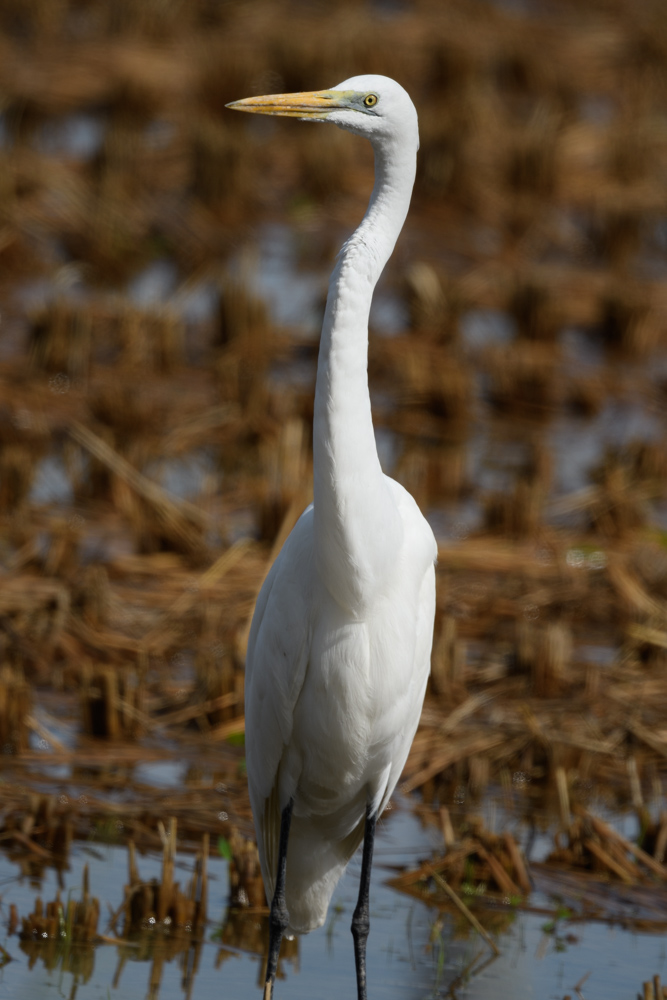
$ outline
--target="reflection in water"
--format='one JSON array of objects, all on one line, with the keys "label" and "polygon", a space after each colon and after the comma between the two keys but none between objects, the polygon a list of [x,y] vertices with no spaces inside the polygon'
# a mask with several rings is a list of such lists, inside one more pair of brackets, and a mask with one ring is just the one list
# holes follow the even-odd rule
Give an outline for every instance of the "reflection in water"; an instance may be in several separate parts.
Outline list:
[{"label": "reflection in water", "polygon": [[[257,987],[263,988],[265,969],[265,955],[268,939],[268,915],[241,910],[229,910],[221,927],[213,936],[219,946],[215,961],[215,968],[219,969],[232,959],[237,958],[240,952],[257,957]],[[292,978],[299,973],[299,937],[283,940],[277,974],[277,980]]]},{"label": "reflection in water", "polygon": [[[19,945],[20,950],[28,959],[27,970],[34,973],[40,965],[52,975],[53,982],[63,983],[65,974],[72,978],[67,991],[59,994],[73,1000],[86,984],[96,985],[94,978],[96,958],[102,952],[94,944],[116,945],[116,962],[111,981],[111,990],[118,990],[123,997],[128,996],[128,967],[135,962],[150,965],[146,979],[146,996],[149,1000],[180,995],[186,1000],[191,1000],[202,961],[205,937],[202,933],[190,933],[188,929],[175,930],[155,922],[137,932],[123,933],[122,939],[103,934],[95,943],[73,940],[63,905],[52,935],[46,929],[46,918],[26,936],[22,936]],[[221,927],[210,934],[210,941],[217,945],[213,965],[220,974],[218,980],[221,988],[225,982],[225,966],[243,954],[256,957],[257,987],[263,983],[263,959],[268,933],[268,916],[251,911],[234,910],[227,913]],[[296,938],[283,944],[277,979],[291,978],[299,972],[299,942]],[[179,970],[180,989],[175,992],[173,982],[165,983],[165,991],[161,992],[166,966],[174,963]]]},{"label": "reflection in water", "polygon": [[40,961],[47,971],[61,974],[68,973],[72,978],[72,985],[67,995],[70,1000],[74,1000],[80,985],[88,983],[93,975],[95,963],[95,946],[91,944],[73,944],[69,941],[56,939],[46,940],[21,940],[19,947],[28,958],[28,969],[33,971]]},{"label": "reflection in water", "polygon": [[181,991],[185,1000],[190,1000],[199,968],[202,950],[202,940],[193,938],[189,935],[174,933],[164,933],[160,928],[150,932],[145,932],[127,944],[119,947],[117,963],[112,982],[112,988],[124,994],[123,973],[128,962],[150,962],[146,996],[150,1000],[159,1000],[165,965],[176,961],[181,974]]},{"label": "reflection in water", "polygon": [[[552,930],[545,927],[544,909],[554,913],[553,885],[537,886],[529,898],[535,914],[509,906],[476,909],[480,919],[500,948],[501,956],[487,965],[488,948],[466,921],[449,910],[431,906],[389,888],[383,879],[442,851],[442,835],[434,823],[424,827],[414,814],[398,807],[382,820],[377,847],[377,867],[371,891],[371,936],[369,942],[369,977],[373,996],[381,1000],[464,997],[468,1000],[562,998],[590,970],[590,996],[630,997],[650,972],[664,975],[665,962],[660,935],[638,935],[590,922],[571,924],[563,917]],[[10,934],[5,943],[12,960],[0,972],[0,996],[25,1000],[208,1000],[213,996],[243,998],[261,995],[267,928],[266,911],[227,909],[229,890],[227,863],[221,856],[209,858],[209,910],[224,915],[221,924],[211,923],[198,935],[155,924],[115,935],[105,918],[109,908],[119,907],[127,869],[126,848],[105,847],[92,868],[91,890],[100,900],[99,945],[81,945],[65,939],[19,941]],[[348,876],[338,886],[325,928],[284,945],[275,1000],[349,995],[354,983],[354,962],[349,926],[358,888],[359,864],[355,858]],[[0,863],[0,876],[4,876],[3,919],[10,899],[24,915],[34,907],[35,887],[14,878],[11,864]],[[62,901],[81,897],[83,851],[74,849]],[[161,877],[160,858],[147,854],[140,863],[145,885]],[[173,879],[187,882],[192,873],[192,858],[177,854]],[[42,899],[53,899],[57,890],[56,875],[47,869],[38,888]],[[506,821],[493,810],[502,830]]]},{"label": "reflection in water", "polygon": [[[189,935],[165,933],[157,928],[118,945],[116,966],[111,981],[111,990],[121,990],[121,995],[125,995],[123,974],[128,962],[150,963],[150,968],[147,979],[146,996],[152,1000],[158,1000],[165,965],[175,961],[180,971],[182,997],[190,1000],[202,954],[202,939],[192,939]],[[72,977],[68,992],[59,994],[73,1000],[80,992],[80,987],[90,983],[95,971],[95,957],[99,953],[94,944],[72,943],[63,933],[62,937],[46,939],[33,939],[21,940],[19,948],[28,958],[28,970],[34,971],[40,962],[45,970],[54,974],[53,979],[62,982],[65,973]],[[111,937],[101,943],[111,943]]]}]

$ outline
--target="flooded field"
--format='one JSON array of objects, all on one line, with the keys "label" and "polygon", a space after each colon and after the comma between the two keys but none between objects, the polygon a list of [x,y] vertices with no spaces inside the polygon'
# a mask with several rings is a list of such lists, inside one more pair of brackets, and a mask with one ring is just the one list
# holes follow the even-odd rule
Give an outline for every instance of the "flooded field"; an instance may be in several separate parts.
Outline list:
[{"label": "flooded field", "polygon": [[[475,889],[465,897],[493,936],[500,953],[496,956],[460,914],[424,903],[387,885],[392,873],[423,858],[433,859],[441,849],[441,837],[414,817],[410,803],[400,798],[381,825],[372,894],[372,925],[369,967],[373,995],[384,998],[473,997],[559,998],[579,992],[588,997],[632,997],[650,970],[666,979],[664,894],[640,893],[606,884],[587,910],[581,888],[570,879],[537,874],[529,902],[484,899]],[[263,979],[263,959],[257,948],[266,933],[266,916],[232,912],[228,907],[230,885],[226,858],[212,856],[208,866],[209,922],[199,934],[149,922],[118,939],[107,923],[121,905],[128,874],[127,848],[91,839],[72,848],[66,871],[45,870],[41,877],[3,861],[2,900],[11,899],[21,913],[33,913],[36,898],[78,900],[82,894],[84,864],[90,871],[90,892],[104,902],[97,941],[41,940],[35,936],[5,940],[10,961],[0,971],[3,995],[11,998],[114,997],[204,998],[216,992],[235,997],[251,996]],[[359,863],[354,863],[337,890],[326,927],[286,947],[277,988],[288,997],[337,996],[353,990],[353,957],[349,925],[356,900]],[[161,880],[161,861],[153,852],[138,857],[138,867],[145,881]],[[193,876],[192,855],[176,853],[174,878],[185,885]],[[499,828],[518,830],[505,808],[490,806]],[[541,835],[531,850],[535,857],[545,856],[547,839]],[[609,913],[594,910],[603,898]]]},{"label": "flooded field", "polygon": [[[383,467],[414,494],[439,540],[436,629],[431,678],[422,719],[393,807],[382,821],[371,889],[370,997],[658,1000],[664,995],[667,916],[667,108],[667,19],[660,3],[391,3],[118,3],[36,0],[0,8],[0,992],[3,997],[152,998],[261,995],[267,917],[246,788],[243,701],[245,644],[257,590],[312,491],[311,421],[318,340],[328,276],[337,250],[361,218],[374,178],[369,148],[337,130],[231,114],[224,103],[253,93],[322,88],[357,72],[387,73],[405,84],[420,111],[421,147],[413,208],[372,305],[369,370],[377,444]],[[354,969],[350,923],[360,865],[355,861],[338,891],[324,930],[284,945],[276,998],[353,995]]]}]

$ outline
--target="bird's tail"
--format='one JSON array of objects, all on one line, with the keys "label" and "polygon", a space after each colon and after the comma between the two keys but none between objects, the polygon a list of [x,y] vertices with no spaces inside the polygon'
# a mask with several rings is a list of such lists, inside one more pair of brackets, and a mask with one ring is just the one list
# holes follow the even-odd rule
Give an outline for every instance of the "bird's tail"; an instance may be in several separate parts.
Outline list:
[{"label": "bird's tail", "polygon": [[[293,816],[289,835],[286,871],[286,900],[289,917],[288,933],[305,934],[323,924],[333,892],[349,861],[363,839],[365,826],[365,814],[356,825],[343,839],[332,839],[327,836],[326,817],[306,817]],[[262,858],[262,872],[269,902],[272,898],[275,884],[275,871],[269,871],[264,858]]]}]

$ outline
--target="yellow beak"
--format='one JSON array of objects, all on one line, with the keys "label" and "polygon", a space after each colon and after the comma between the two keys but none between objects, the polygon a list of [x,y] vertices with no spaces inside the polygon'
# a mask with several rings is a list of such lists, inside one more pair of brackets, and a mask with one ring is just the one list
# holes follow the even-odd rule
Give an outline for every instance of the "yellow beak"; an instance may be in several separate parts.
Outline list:
[{"label": "yellow beak", "polygon": [[337,109],[349,107],[347,92],[339,91],[319,91],[251,97],[226,104],[228,108],[252,113],[261,114],[286,116],[310,119],[325,119],[329,113]]}]

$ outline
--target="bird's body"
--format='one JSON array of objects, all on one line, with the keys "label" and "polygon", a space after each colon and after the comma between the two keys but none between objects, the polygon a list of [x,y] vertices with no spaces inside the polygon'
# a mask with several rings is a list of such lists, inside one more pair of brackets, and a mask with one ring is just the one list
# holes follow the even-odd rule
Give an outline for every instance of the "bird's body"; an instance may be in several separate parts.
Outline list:
[{"label": "bird's body", "polygon": [[[246,766],[267,897],[281,896],[282,925],[302,934],[323,924],[333,889],[372,821],[367,877],[375,825],[399,778],[418,724],[429,670],[435,603],[435,539],[411,495],[381,471],[373,430],[367,374],[368,318],[373,290],[404,222],[414,181],[418,137],[416,112],[406,92],[391,79],[376,76],[354,78],[327,92],[252,99],[235,103],[240,109],[324,119],[370,138],[375,149],[376,183],[362,223],[342,249],[330,281],[318,363],[313,428],[314,503],[302,515],[275,562],[259,594],[249,638],[246,668]],[[367,934],[367,916],[359,920],[359,935]],[[365,936],[363,981],[358,994],[365,997]]]},{"label": "bird's body", "polygon": [[316,567],[313,507],[304,512],[268,576],[258,601],[248,648],[246,724],[251,736],[247,745],[247,768],[267,897],[274,895],[281,807],[293,797],[294,805],[287,860],[286,898],[291,930],[303,934],[323,924],[335,885],[363,837],[367,803],[380,815],[402,771],[419,719],[429,668],[434,606],[433,544],[413,499],[389,479],[404,526],[403,543],[393,554],[393,566],[377,595],[362,606],[341,606]]}]

